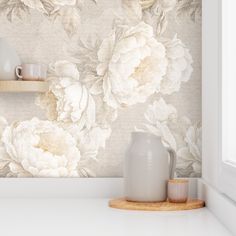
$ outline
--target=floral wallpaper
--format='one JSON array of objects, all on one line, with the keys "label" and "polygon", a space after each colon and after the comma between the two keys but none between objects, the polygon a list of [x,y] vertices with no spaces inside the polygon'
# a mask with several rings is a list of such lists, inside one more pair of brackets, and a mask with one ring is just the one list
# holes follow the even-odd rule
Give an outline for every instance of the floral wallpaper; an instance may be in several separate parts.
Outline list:
[{"label": "floral wallpaper", "polygon": [[178,157],[176,175],[180,177],[197,177],[201,175],[201,4],[200,0],[54,0],[0,0],[0,37],[6,38],[17,51],[23,62],[39,62],[48,64],[49,92],[42,94],[0,94],[0,177],[72,177],[121,176],[124,154],[129,142],[130,133],[136,130],[147,131],[162,137],[163,143],[176,151]]}]

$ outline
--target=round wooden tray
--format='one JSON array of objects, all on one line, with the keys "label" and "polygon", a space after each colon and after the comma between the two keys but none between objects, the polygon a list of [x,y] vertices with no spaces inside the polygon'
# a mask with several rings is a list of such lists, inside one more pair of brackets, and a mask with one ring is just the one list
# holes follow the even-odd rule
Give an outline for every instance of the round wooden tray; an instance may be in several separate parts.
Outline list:
[{"label": "round wooden tray", "polygon": [[185,203],[171,203],[167,201],[165,202],[153,202],[149,203],[141,202],[136,202],[128,201],[123,198],[118,198],[120,199],[114,199],[109,201],[109,206],[113,208],[129,210],[133,210],[152,211],[176,211],[189,210],[201,208],[205,206],[205,205],[204,201],[200,200],[189,200]]}]

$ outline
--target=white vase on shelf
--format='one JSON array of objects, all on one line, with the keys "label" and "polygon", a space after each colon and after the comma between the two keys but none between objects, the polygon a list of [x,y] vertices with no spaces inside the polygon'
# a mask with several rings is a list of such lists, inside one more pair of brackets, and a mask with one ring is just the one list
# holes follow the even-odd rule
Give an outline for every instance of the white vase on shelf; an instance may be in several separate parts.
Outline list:
[{"label": "white vase on shelf", "polygon": [[19,57],[15,50],[10,46],[4,38],[0,38],[0,80],[15,80],[17,79],[15,70],[17,66],[21,64],[20,58]]}]

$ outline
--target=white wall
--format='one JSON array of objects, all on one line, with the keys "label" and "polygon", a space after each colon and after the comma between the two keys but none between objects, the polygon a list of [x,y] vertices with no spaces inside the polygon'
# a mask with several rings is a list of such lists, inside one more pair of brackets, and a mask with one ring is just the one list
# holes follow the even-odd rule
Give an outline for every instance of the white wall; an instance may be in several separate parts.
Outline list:
[{"label": "white wall", "polygon": [[220,121],[217,115],[219,113],[220,105],[220,70],[220,66],[219,56],[220,52],[219,31],[219,10],[220,0],[203,0],[203,16],[202,39],[203,53],[202,63],[203,67],[202,70],[203,75],[202,88],[202,104],[203,146],[202,150],[203,162],[203,172],[202,176],[205,181],[216,187],[218,186],[218,180],[217,182],[219,168],[217,159],[219,159],[220,149],[220,142],[219,137],[221,136],[219,127]]}]

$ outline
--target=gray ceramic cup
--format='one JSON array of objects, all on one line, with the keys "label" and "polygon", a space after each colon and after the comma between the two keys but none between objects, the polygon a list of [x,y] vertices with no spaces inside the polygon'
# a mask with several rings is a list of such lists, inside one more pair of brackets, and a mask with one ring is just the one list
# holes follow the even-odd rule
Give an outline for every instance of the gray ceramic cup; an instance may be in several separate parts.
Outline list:
[{"label": "gray ceramic cup", "polygon": [[36,81],[45,80],[47,76],[47,66],[43,64],[23,64],[21,65],[16,67],[16,74],[19,79],[31,81]]}]

